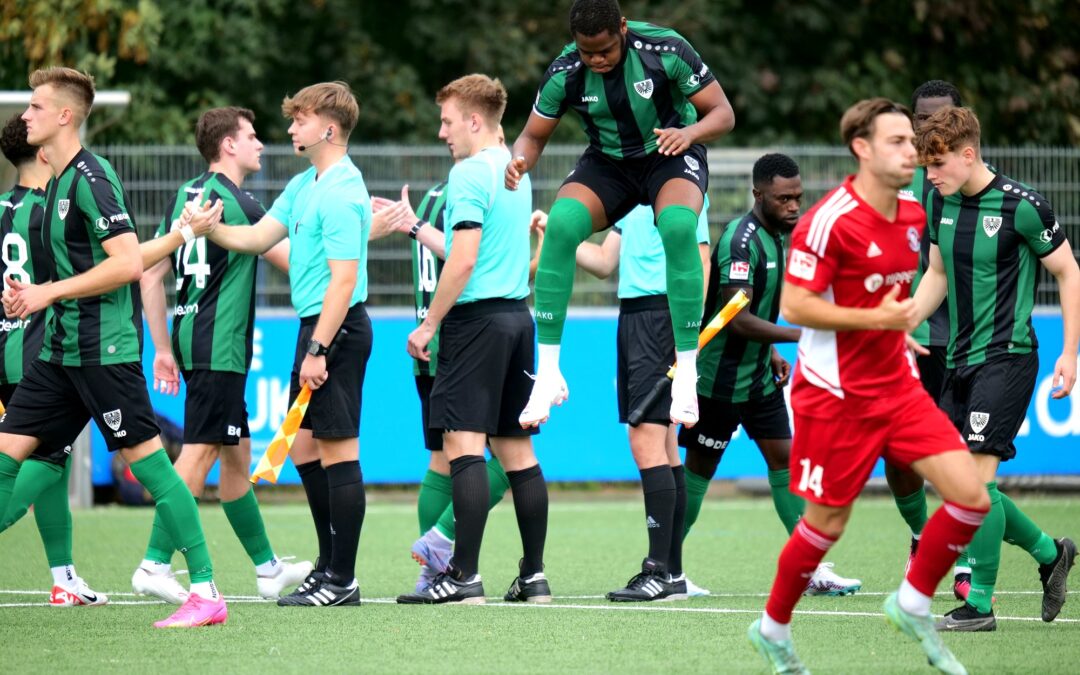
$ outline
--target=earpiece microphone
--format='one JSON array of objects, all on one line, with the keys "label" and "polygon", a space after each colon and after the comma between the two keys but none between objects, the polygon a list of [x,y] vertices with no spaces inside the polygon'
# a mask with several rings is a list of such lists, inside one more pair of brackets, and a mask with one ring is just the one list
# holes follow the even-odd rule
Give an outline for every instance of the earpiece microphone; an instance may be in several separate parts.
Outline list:
[{"label": "earpiece microphone", "polygon": [[298,151],[303,152],[320,144],[327,141],[332,137],[333,133],[333,129],[329,128],[320,140],[308,146],[302,145],[298,146]]}]

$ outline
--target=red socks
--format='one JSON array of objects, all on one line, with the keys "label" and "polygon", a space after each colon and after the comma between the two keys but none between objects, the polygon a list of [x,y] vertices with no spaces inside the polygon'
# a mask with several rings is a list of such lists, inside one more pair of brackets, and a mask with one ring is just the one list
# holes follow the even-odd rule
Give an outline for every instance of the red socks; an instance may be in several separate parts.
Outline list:
[{"label": "red socks", "polygon": [[790,623],[793,610],[818,566],[828,550],[837,540],[829,537],[807,524],[805,520],[800,520],[794,529],[778,560],[778,568],[766,607],[766,612],[770,618],[781,624]]},{"label": "red socks", "polygon": [[930,518],[923,530],[916,555],[906,577],[909,583],[919,592],[932,597],[938,584],[955,562],[957,557],[972,539],[988,512],[987,510],[975,510],[946,501]]}]

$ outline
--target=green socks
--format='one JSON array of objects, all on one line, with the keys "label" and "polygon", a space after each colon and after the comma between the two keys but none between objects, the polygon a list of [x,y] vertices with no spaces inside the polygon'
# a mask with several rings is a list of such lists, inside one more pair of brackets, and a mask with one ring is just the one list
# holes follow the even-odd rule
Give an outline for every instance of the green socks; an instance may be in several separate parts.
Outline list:
[{"label": "green socks", "polygon": [[[693,351],[697,349],[704,299],[704,275],[697,240],[696,231],[698,223],[698,214],[691,208],[679,205],[667,206],[658,216],[656,222],[666,258],[666,275],[668,300],[674,334],[676,351]],[[547,252],[547,239],[542,255]]]},{"label": "green socks", "polygon": [[699,516],[702,505],[710,483],[710,479],[696,474],[688,469],[684,469],[684,473],[686,485],[686,510],[685,515],[683,537],[687,535]]},{"label": "green socks", "polygon": [[[562,198],[555,201],[549,213],[544,243],[535,277],[535,314],[539,344],[560,344],[576,270],[576,252],[578,245],[587,239],[593,232],[592,219],[588,209],[576,199]],[[699,280],[698,285],[698,315],[701,311],[701,267],[698,259]],[[694,328],[694,349],[698,329]]]},{"label": "green socks", "polygon": [[150,493],[156,503],[156,512],[161,514],[164,527],[186,559],[192,583],[208,582],[212,580],[213,572],[210,556],[203,532],[196,504],[190,492],[173,467],[163,448],[146,457],[131,463],[130,467],[135,477]]},{"label": "green socks", "polygon": [[0,451],[0,514],[6,514],[16,480],[20,467],[20,462]]},{"label": "green socks", "polygon": [[[48,462],[30,460],[23,463],[21,468],[17,468],[18,474],[13,486],[9,502],[3,518],[0,522],[0,533],[14,524],[26,514],[31,505],[38,501],[41,495],[66,475],[65,468]],[[67,495],[67,484],[62,485],[62,493],[66,501]],[[69,511],[69,506],[65,503],[64,509]],[[70,521],[70,512],[67,517]]]},{"label": "green socks", "polygon": [[[497,458],[493,456],[487,462],[487,471],[489,482],[489,510],[499,503],[510,486],[509,478]],[[451,541],[456,541],[456,528],[452,503],[445,507],[435,526],[441,534]]]},{"label": "green socks", "polygon": [[451,503],[452,499],[452,481],[450,476],[438,473],[429,469],[425,475],[420,485],[417,504],[417,511],[420,534],[422,535],[432,528],[447,509],[451,508],[451,523],[453,519]]},{"label": "green socks", "polygon": [[790,471],[786,469],[776,471],[768,470],[768,480],[772,497],[776,511],[785,528],[790,536],[801,517],[804,509],[804,501],[790,491]]},{"label": "green socks", "polygon": [[920,535],[927,521],[927,507],[924,487],[907,496],[894,495],[895,502],[902,517],[909,527],[913,535]]},{"label": "green socks", "polygon": [[246,494],[237,500],[222,503],[222,507],[233,530],[254,565],[258,566],[274,559],[274,554],[266,532],[265,527],[253,488],[250,488]]},{"label": "green socks", "polygon": [[72,517],[70,509],[68,484],[71,462],[67,461],[63,467],[48,462],[38,461],[28,461],[23,464],[13,495],[12,505],[16,504],[13,498],[20,494],[20,488],[24,475],[41,476],[41,480],[37,482],[46,486],[31,500],[34,505],[34,516],[50,567],[73,565],[72,548]]},{"label": "green socks", "polygon": [[1054,540],[1037,526],[1027,515],[1023,513],[1007,495],[999,493],[1005,519],[1004,540],[1027,551],[1039,563],[1044,565],[1052,563],[1058,554]]},{"label": "green socks", "polygon": [[997,488],[997,483],[993,481],[986,484],[990,496],[991,508],[968,547],[968,562],[972,568],[971,587],[967,602],[983,614],[991,611],[992,596],[1000,563],[1001,544],[1005,528],[1005,514],[1002,504],[1002,497]]}]

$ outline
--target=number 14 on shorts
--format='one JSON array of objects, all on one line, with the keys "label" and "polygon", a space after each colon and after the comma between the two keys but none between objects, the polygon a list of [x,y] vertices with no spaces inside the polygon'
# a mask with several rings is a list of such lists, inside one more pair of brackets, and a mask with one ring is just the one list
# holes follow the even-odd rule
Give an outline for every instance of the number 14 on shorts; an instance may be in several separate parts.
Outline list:
[{"label": "number 14 on shorts", "polygon": [[809,491],[813,492],[816,497],[820,498],[822,495],[823,466],[812,466],[810,458],[803,458],[799,462],[802,469],[801,476],[799,481],[798,490],[802,492]]}]

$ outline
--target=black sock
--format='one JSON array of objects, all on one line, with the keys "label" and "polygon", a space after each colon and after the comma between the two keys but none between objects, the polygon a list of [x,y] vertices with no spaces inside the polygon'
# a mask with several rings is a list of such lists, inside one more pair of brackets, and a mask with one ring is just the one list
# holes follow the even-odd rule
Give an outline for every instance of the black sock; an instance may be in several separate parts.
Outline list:
[{"label": "black sock", "polygon": [[666,464],[640,471],[644,499],[649,547],[648,557],[664,566],[666,571],[671,547],[675,506],[675,482],[670,466]]},{"label": "black sock", "polygon": [[316,461],[295,465],[299,474],[304,487],[318,539],[319,553],[316,570],[323,573],[330,563],[332,548],[330,529],[330,518],[329,489],[327,481],[327,475],[320,462]]},{"label": "black sock", "polygon": [[672,524],[673,535],[671,539],[671,544],[668,565],[669,573],[677,577],[683,572],[682,565],[682,553],[683,539],[682,534],[684,529],[687,504],[687,496],[684,466],[680,465],[671,467],[675,485],[675,503]]},{"label": "black sock", "polygon": [[523,550],[523,559],[520,569],[520,574],[524,579],[543,570],[543,559],[548,519],[548,493],[545,479],[538,464],[527,469],[507,472],[513,496],[514,504]]},{"label": "black sock", "polygon": [[466,455],[450,461],[452,484],[453,505],[456,525],[456,536],[453,556],[451,562],[456,569],[460,571],[462,578],[467,579],[478,572],[479,554],[488,513],[490,484],[484,456]]},{"label": "black sock", "polygon": [[347,586],[355,577],[355,565],[360,535],[366,508],[366,498],[359,461],[354,460],[337,463],[326,467],[325,471],[329,488],[329,508],[331,524],[332,550],[329,571],[335,582]]}]

